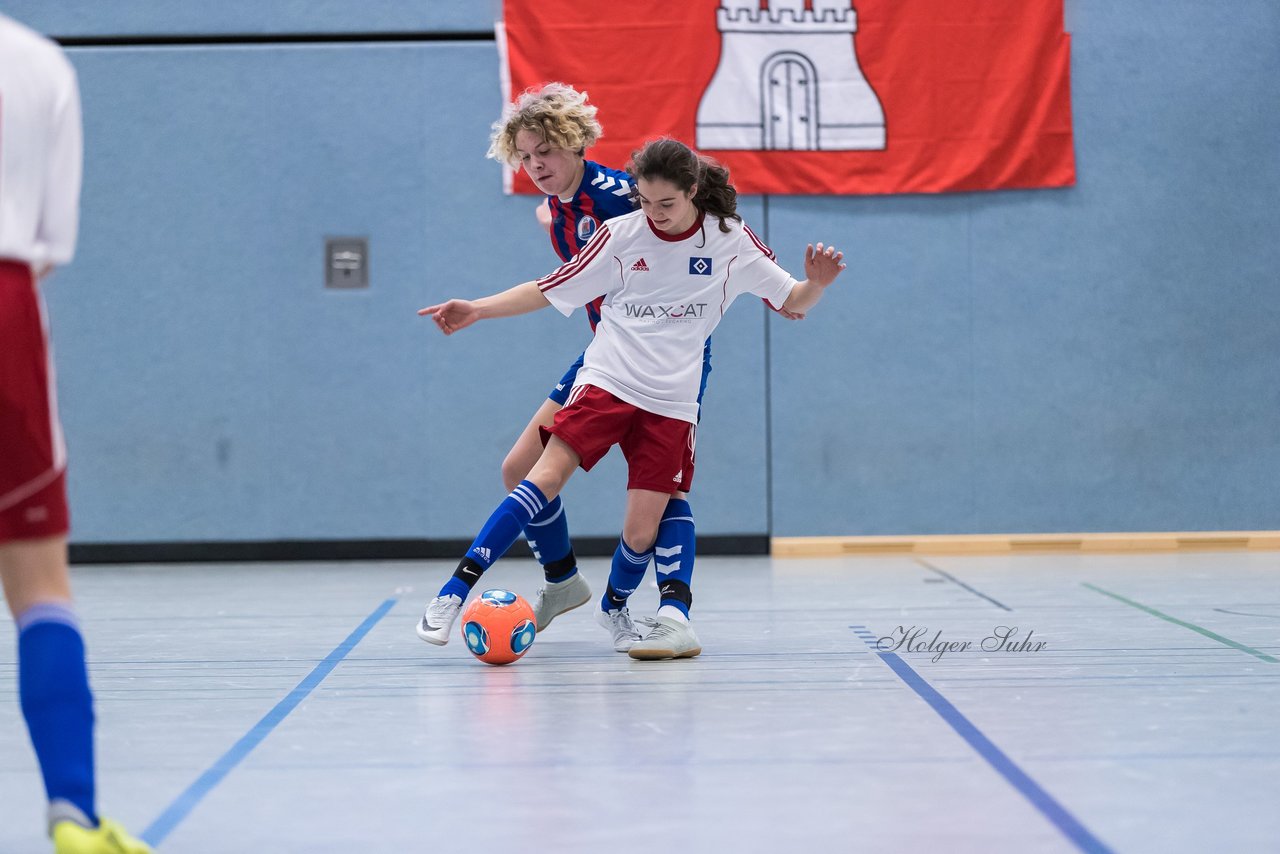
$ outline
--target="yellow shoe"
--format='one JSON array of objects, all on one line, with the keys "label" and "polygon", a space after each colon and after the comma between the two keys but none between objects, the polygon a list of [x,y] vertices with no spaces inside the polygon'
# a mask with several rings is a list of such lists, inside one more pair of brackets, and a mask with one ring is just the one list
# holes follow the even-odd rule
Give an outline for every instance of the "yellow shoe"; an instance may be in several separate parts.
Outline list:
[{"label": "yellow shoe", "polygon": [[128,834],[121,825],[109,819],[102,818],[96,829],[90,829],[70,820],[58,821],[54,826],[52,832],[56,854],[152,854],[152,850],[148,845]]}]

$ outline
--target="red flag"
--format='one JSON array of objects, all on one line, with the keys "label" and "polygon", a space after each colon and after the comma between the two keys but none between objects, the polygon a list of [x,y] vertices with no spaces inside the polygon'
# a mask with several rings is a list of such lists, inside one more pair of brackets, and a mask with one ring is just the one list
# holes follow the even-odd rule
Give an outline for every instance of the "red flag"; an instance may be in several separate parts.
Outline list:
[{"label": "red flag", "polygon": [[[754,194],[876,194],[1070,186],[1075,181],[1069,83],[1069,35],[1064,32],[1062,0],[577,0],[504,0],[504,25],[499,31],[506,87],[513,94],[555,79],[585,90],[597,106],[606,136],[589,152],[592,159],[620,169],[645,140],[664,135],[675,136],[728,166],[739,192]],[[515,191],[535,192],[525,176],[517,176]]]}]

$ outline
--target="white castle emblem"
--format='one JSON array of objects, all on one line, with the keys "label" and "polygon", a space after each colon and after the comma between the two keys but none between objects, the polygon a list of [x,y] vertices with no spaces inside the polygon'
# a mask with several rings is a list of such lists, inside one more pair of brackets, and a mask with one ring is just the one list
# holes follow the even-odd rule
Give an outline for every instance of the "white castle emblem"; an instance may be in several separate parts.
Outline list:
[{"label": "white castle emblem", "polygon": [[759,0],[721,0],[716,19],[722,38],[721,60],[700,102],[697,114],[697,147],[701,149],[800,150],[883,150],[886,145],[885,117],[881,103],[859,68],[852,37],[858,27],[852,0],[812,0],[812,9],[805,9],[805,0],[769,0],[769,9],[760,9]]}]

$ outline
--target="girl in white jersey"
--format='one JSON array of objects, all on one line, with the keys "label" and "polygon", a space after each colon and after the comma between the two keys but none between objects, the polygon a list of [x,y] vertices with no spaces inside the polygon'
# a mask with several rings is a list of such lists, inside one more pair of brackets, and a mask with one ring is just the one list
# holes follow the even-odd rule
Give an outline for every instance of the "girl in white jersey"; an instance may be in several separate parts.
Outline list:
[{"label": "girl in white jersey", "polygon": [[845,267],[842,253],[820,243],[805,250],[805,280],[798,283],[736,214],[736,194],[726,170],[674,139],[652,141],[635,153],[628,171],[635,177],[641,210],[606,221],[575,259],[545,277],[478,300],[452,300],[422,309],[447,336],[482,319],[513,316],[553,305],[566,315],[596,295],[605,294],[596,336],[587,349],[568,403],[541,432],[545,448],[531,471],[493,513],[449,580],[429,605],[417,629],[423,639],[444,645],[465,598],[482,573],[512,544],[530,518],[558,494],[576,468],[590,469],[615,443],[621,447],[629,468],[626,515],[599,621],[614,634],[615,648],[639,659],[691,657],[702,651],[687,617],[688,589],[680,591],[686,607],[661,606],[649,634],[637,643],[625,601],[644,574],[662,513],[673,493],[691,489],[703,344],[736,297],[750,292],[789,312],[804,315]]},{"label": "girl in white jersey", "polygon": [[[538,189],[546,194],[537,208],[561,262],[569,261],[585,246],[601,221],[634,211],[631,176],[586,159],[587,151],[603,133],[586,93],[554,81],[520,94],[504,111],[502,118],[494,125],[489,156],[524,171]],[[567,509],[557,497],[530,521],[524,532],[534,556],[543,568],[544,580],[533,601],[537,631],[543,632],[558,615],[588,603],[593,593],[583,573],[579,572],[569,533]],[[567,401],[583,359],[579,354],[532,416],[501,464],[502,479],[508,491],[522,481],[542,454],[540,428],[552,426],[555,414]],[[653,547],[662,557],[657,566],[660,582],[672,575],[691,574],[695,555],[694,514],[685,494],[679,493],[669,501]],[[583,306],[593,332],[600,315],[598,294]],[[703,384],[710,370],[711,343],[707,342],[704,355]]]}]

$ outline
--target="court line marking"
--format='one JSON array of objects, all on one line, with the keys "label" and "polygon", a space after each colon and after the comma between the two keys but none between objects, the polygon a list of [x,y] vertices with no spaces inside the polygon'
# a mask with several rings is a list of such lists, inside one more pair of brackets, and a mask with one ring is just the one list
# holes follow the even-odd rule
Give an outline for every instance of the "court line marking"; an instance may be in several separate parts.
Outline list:
[{"label": "court line marking", "polygon": [[198,804],[215,787],[303,701],[336,667],[396,603],[397,599],[392,598],[384,601],[341,643],[323,660],[283,699],[167,807],[155,821],[142,832],[141,839],[156,848]]},{"label": "court line marking", "polygon": [[1235,615],[1253,617],[1260,617],[1274,619],[1280,619],[1280,614],[1253,613],[1236,611],[1223,608],[1214,608],[1215,611],[1228,614]]},{"label": "court line marking", "polygon": [[1081,582],[1085,587],[1129,605],[1137,609],[1166,621],[1189,629],[1218,642],[1234,648],[1271,663],[1280,663],[1279,659],[1248,646],[1232,640],[1207,629],[1164,613],[1155,609],[1087,582]]},{"label": "court line marking", "polygon": [[916,558],[915,562],[920,565],[935,572],[977,596],[990,602],[1000,608],[1011,613],[1013,609],[996,600],[948,573],[922,559]]},{"label": "court line marking", "polygon": [[1008,782],[1081,851],[1087,854],[1112,854],[1112,850],[1101,841],[1065,808],[1018,766],[949,701],[935,689],[896,653],[879,651],[877,640],[864,625],[849,626],[899,678],[919,696],[998,773]]}]

